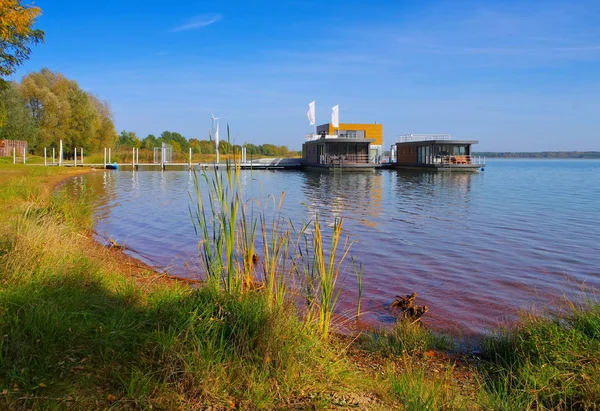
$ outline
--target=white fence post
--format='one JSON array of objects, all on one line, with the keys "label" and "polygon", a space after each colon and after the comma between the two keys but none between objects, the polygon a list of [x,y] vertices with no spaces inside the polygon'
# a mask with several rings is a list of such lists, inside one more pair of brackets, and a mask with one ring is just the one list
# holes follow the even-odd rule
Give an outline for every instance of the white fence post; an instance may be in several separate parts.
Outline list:
[{"label": "white fence post", "polygon": [[63,149],[62,138],[59,142],[59,166],[62,166],[63,154]]},{"label": "white fence post", "polygon": [[47,166],[47,149],[48,148],[44,147],[44,166]]},{"label": "white fence post", "polygon": [[16,164],[16,147],[13,147],[13,164]]},{"label": "white fence post", "polygon": [[83,148],[80,149],[81,153],[81,165],[83,165],[84,161]]},{"label": "white fence post", "polygon": [[78,148],[74,147],[74,167],[78,166],[77,165],[77,149]]}]

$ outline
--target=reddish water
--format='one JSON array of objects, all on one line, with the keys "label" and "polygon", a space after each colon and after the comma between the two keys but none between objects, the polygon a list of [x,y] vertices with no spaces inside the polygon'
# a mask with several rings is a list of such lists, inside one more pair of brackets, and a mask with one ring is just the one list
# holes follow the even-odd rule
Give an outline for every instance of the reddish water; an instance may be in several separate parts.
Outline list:
[{"label": "reddish water", "polygon": [[[286,193],[283,214],[297,223],[309,220],[318,214],[322,222],[331,223],[335,215],[343,215],[345,232],[356,242],[352,247],[353,258],[362,263],[364,272],[363,321],[384,324],[395,321],[388,308],[395,295],[419,292],[418,303],[431,307],[425,321],[434,328],[458,334],[479,335],[502,321],[514,319],[518,309],[552,306],[563,296],[579,298],[583,296],[582,287],[589,290],[600,286],[600,161],[501,161],[490,161],[484,172],[477,174],[443,173],[438,174],[385,171],[371,173],[243,172],[246,196],[263,198],[268,194]],[[95,173],[84,178],[87,184],[101,192],[96,229],[100,236],[124,242],[134,255],[154,265],[184,276],[198,276],[194,263],[197,243],[188,209],[194,179],[188,172],[119,172]],[[337,312],[351,317],[356,310],[357,288],[355,275],[347,264],[345,281]]]}]

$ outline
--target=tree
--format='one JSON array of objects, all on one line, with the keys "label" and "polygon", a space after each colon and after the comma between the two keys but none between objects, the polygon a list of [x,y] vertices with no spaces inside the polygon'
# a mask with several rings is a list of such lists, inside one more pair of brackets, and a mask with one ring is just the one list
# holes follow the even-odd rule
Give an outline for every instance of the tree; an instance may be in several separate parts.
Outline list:
[{"label": "tree", "polygon": [[117,139],[110,107],[107,102],[103,102],[91,94],[81,89],[75,81],[68,79],[61,74],[45,68],[38,72],[31,73],[23,78],[18,88],[25,107],[38,128],[38,142],[35,150],[40,154],[44,147],[58,147],[58,141],[62,139],[65,153],[69,154],[73,152],[73,147],[82,148],[89,153],[98,151],[105,147],[112,147]]},{"label": "tree", "polygon": [[272,144],[265,144],[261,146],[262,150],[262,154],[269,156],[277,156],[278,154],[278,147]]},{"label": "tree", "polygon": [[26,106],[39,126],[39,147],[57,147],[59,139],[63,139],[66,153],[71,152],[70,143],[67,139],[69,132],[69,127],[71,112],[68,95],[70,86],[69,81],[61,74],[52,72],[48,69],[43,69],[39,72],[31,73],[24,77],[21,83],[21,92],[26,102]]},{"label": "tree", "polygon": [[[44,32],[38,29],[32,27],[36,19],[41,13],[41,8],[33,6],[23,6],[20,0],[0,0],[0,77],[9,76],[15,72],[17,67],[23,63],[29,56],[31,52],[30,45],[42,42],[44,38]],[[0,82],[5,82],[0,79]]]},{"label": "tree", "polygon": [[114,124],[113,119],[112,111],[108,102],[100,100],[93,95],[89,94],[89,97],[95,108],[97,113],[96,122],[96,137],[93,141],[92,148],[93,151],[98,151],[105,147],[112,147],[117,139],[117,135]]},{"label": "tree", "polygon": [[132,147],[138,148],[141,146],[141,142],[139,138],[137,136],[135,132],[123,130],[119,135],[118,142],[117,144],[120,146],[126,146],[129,148],[134,148]]},{"label": "tree", "polygon": [[148,134],[142,141],[142,148],[149,150],[153,150],[154,148],[158,146],[157,138],[152,134]]},{"label": "tree", "polygon": [[28,111],[22,98],[16,83],[11,82],[2,90],[0,90],[0,112],[4,113],[3,125],[0,129],[0,139],[23,140],[27,141],[30,150],[34,148],[37,142],[38,136],[38,129],[35,121]]},{"label": "tree", "polygon": [[180,134],[176,132],[164,131],[160,137],[161,142],[163,142],[172,145],[175,151],[180,151],[187,152],[188,148],[189,148],[189,144],[186,138]]}]

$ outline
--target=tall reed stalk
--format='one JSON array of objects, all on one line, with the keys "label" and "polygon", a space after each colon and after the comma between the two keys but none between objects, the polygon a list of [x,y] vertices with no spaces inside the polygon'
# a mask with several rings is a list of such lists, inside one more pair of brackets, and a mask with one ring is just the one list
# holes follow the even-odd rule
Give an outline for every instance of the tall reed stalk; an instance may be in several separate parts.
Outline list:
[{"label": "tall reed stalk", "polygon": [[340,249],[340,241],[342,232],[343,222],[342,218],[336,217],[332,226],[331,239],[328,251],[324,243],[323,233],[318,217],[311,223],[305,225],[301,231],[302,237],[298,242],[298,252],[299,260],[295,264],[296,270],[307,305],[307,319],[316,321],[323,337],[328,338],[330,331],[332,316],[342,288],[338,283],[341,269],[344,261],[350,250],[352,244],[347,237]]},{"label": "tall reed stalk", "polygon": [[[338,300],[341,289],[339,282],[340,269],[352,245],[347,238],[341,246],[342,219],[337,216],[334,220],[329,247],[325,245],[320,222],[317,218],[297,232],[290,220],[284,218],[281,213],[285,192],[278,198],[270,195],[262,205],[257,199],[245,200],[242,192],[241,171],[237,163],[232,166],[228,161],[224,172],[215,168],[213,172],[203,171],[201,180],[194,172],[196,192],[195,209],[190,211],[196,233],[200,237],[199,250],[206,273],[207,282],[227,292],[240,292],[256,288],[255,267],[258,261],[262,262],[263,285],[264,293],[270,307],[281,306],[285,301],[292,272],[300,273],[300,289],[307,303],[306,321],[316,321],[321,332],[325,338],[329,335],[332,315]],[[257,229],[260,233],[262,258],[256,255]],[[254,205],[261,211],[254,214]],[[273,209],[268,209],[272,199]],[[298,240],[292,240],[297,233]]]},{"label": "tall reed stalk", "polygon": [[361,311],[361,305],[363,290],[363,274],[362,263],[360,263],[359,267],[357,270],[355,261],[353,257],[352,260],[352,264],[356,275],[358,287],[357,308],[357,310],[356,317],[358,321],[360,319]]}]

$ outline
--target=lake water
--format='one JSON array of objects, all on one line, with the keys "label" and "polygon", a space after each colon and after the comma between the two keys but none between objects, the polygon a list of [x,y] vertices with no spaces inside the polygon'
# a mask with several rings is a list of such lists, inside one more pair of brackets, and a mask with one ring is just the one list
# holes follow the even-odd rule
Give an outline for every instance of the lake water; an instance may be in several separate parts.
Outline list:
[{"label": "lake water", "polygon": [[[438,330],[469,335],[480,335],[501,322],[514,319],[519,309],[553,304],[563,296],[582,298],[581,288],[600,288],[600,160],[489,160],[485,171],[477,174],[453,173],[429,173],[383,170],[372,173],[327,173],[296,171],[241,171],[246,196],[260,198],[285,192],[283,214],[298,224],[319,215],[320,220],[331,223],[335,215],[343,216],[345,233],[355,240],[351,253],[362,264],[364,273],[363,320],[374,325],[393,322],[389,306],[397,294],[419,293],[418,301],[431,307],[425,322]],[[100,171],[74,180],[76,184],[82,181],[98,193],[96,232],[101,239],[111,238],[126,245],[129,253],[154,266],[182,276],[196,277],[200,275],[196,257],[197,241],[189,215],[190,193],[194,193],[193,175],[187,171],[148,172]],[[355,308],[357,292],[355,273],[349,268],[338,308],[341,313],[352,313]]]}]

